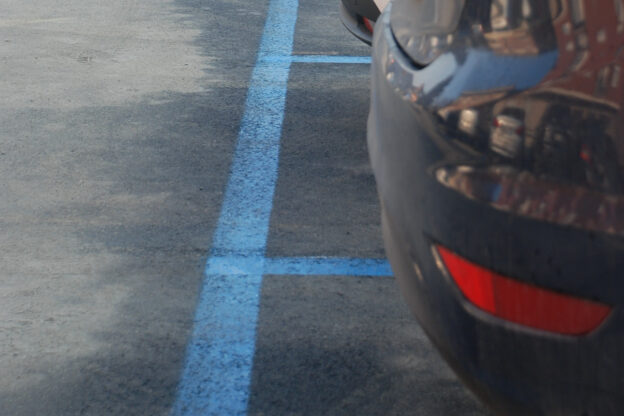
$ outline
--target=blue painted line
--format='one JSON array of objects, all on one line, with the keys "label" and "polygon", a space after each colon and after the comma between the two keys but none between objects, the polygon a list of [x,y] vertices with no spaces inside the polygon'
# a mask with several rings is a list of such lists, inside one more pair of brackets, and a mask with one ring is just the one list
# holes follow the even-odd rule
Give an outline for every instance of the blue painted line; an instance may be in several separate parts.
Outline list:
[{"label": "blue painted line", "polygon": [[345,56],[323,55],[294,55],[290,56],[278,55],[267,55],[262,58],[265,63],[280,63],[284,62],[303,63],[317,63],[340,64],[370,64],[372,60],[370,56]]},{"label": "blue painted line", "polygon": [[392,276],[391,267],[386,259],[348,258],[324,257],[299,257],[269,258],[261,259],[253,257],[233,256],[211,258],[207,273],[228,276],[240,276],[261,274],[282,275],[330,275],[353,276]]},{"label": "blue painted line", "polygon": [[304,257],[300,258],[269,258],[265,259],[264,270],[264,274],[281,275],[333,275],[356,276],[392,276],[392,271],[388,262],[384,259],[341,258],[321,257]]},{"label": "blue painted line", "polygon": [[294,55],[291,59],[292,62],[301,63],[322,63],[345,64],[371,64],[371,56],[343,56],[321,55]]},{"label": "blue painted line", "polygon": [[264,271],[265,261],[263,257],[256,256],[234,255],[228,256],[217,256],[210,258],[206,268],[206,275],[242,276],[259,274],[262,275]]},{"label": "blue painted line", "polygon": [[[267,56],[291,56],[298,5],[298,0],[271,0],[255,67],[252,74],[237,144],[220,216],[217,226],[195,317],[194,326],[176,399],[171,414],[175,416],[200,415],[245,415],[247,406],[254,348],[265,248],[273,197],[277,175],[279,147],[291,60],[271,61]],[[247,258],[247,265],[242,268],[245,273],[233,276],[225,271],[219,258],[230,256]]]}]

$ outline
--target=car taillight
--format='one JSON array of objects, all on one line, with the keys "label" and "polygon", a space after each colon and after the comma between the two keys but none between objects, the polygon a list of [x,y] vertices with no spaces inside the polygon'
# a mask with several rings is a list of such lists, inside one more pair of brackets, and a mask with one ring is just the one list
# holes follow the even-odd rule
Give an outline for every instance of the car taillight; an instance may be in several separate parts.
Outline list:
[{"label": "car taillight", "polygon": [[366,17],[362,17],[363,21],[366,28],[370,33],[373,33],[374,29],[374,22],[372,22],[368,19]]},{"label": "car taillight", "polygon": [[477,307],[501,319],[538,329],[568,335],[584,335],[598,327],[610,313],[611,308],[604,304],[559,293],[528,284],[503,276],[467,260],[437,244],[436,249],[448,272],[464,296]]}]

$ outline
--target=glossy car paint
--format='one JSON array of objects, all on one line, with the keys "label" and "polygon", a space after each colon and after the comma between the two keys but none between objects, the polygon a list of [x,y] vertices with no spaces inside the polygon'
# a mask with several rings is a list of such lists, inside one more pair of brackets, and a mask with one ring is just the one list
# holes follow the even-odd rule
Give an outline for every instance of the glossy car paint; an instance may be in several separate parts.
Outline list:
[{"label": "glossy car paint", "polygon": [[[382,219],[388,255],[406,299],[428,335],[461,378],[496,411],[505,414],[621,414],[624,410],[624,281],[624,200],[622,179],[624,156],[622,104],[624,81],[623,77],[624,13],[620,0],[603,0],[597,5],[587,0],[462,1],[459,19],[443,40],[430,41],[432,36],[442,37],[440,30],[412,36],[405,29],[411,12],[415,17],[422,1],[394,0],[377,22],[374,38],[371,109],[368,128],[369,149],[383,210]],[[587,334],[572,336],[535,329],[500,319],[470,303],[454,283],[434,246],[438,244],[483,267],[535,287],[611,306],[611,312],[600,326]],[[413,46],[424,37],[438,48],[431,62],[421,62],[422,51]]]}]

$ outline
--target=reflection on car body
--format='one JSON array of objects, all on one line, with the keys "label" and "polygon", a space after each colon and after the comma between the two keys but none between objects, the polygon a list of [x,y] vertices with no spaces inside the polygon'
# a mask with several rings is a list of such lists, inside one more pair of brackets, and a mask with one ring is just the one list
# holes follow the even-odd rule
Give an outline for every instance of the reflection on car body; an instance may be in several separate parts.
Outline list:
[{"label": "reflection on car body", "polygon": [[374,37],[371,110],[368,127],[369,150],[381,200],[384,235],[389,258],[406,299],[430,338],[465,382],[495,410],[504,414],[621,414],[624,410],[624,325],[624,285],[620,275],[624,267],[624,134],[622,66],[624,62],[624,10],[621,0],[604,0],[595,4],[587,0],[394,0],[377,21]]}]

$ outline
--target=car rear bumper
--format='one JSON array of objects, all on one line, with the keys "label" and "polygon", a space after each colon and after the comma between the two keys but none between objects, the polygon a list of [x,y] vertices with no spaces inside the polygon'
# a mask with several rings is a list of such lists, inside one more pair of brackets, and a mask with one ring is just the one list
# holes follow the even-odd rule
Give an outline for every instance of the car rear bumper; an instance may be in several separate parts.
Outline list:
[{"label": "car rear bumper", "polygon": [[[448,362],[472,390],[496,410],[505,414],[620,414],[624,409],[624,316],[620,307],[623,285],[616,277],[624,247],[621,236],[612,236],[537,220],[502,210],[469,197],[441,183],[436,173],[440,168],[468,163],[479,157],[456,141],[440,124],[438,116],[425,105],[414,104],[415,88],[421,69],[411,65],[396,44],[390,30],[388,20],[382,15],[376,26],[373,55],[371,110],[368,123],[368,146],[383,209],[384,238],[389,258],[403,294],[423,328]],[[597,300],[613,306],[611,314],[602,325],[588,335],[566,336],[533,329],[499,319],[479,309],[466,300],[446,272],[433,248],[435,244],[440,244],[484,266],[535,285]],[[412,72],[404,84],[388,73],[388,67],[402,65],[402,71]]]}]

